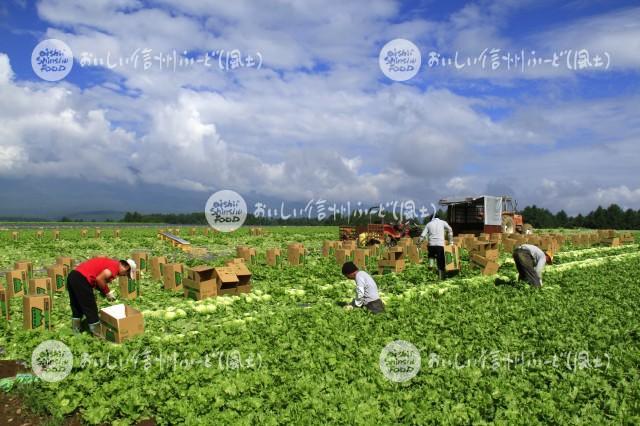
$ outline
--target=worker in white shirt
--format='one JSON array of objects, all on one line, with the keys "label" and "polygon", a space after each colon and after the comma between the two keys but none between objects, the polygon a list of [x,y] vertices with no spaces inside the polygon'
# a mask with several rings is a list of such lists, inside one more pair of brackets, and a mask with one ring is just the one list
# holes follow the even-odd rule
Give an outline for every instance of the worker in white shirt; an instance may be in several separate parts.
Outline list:
[{"label": "worker in white shirt", "polygon": [[348,307],[357,308],[366,308],[373,313],[376,314],[384,312],[385,308],[384,303],[380,300],[376,283],[368,273],[364,271],[360,271],[356,265],[352,262],[345,262],[342,267],[342,272],[344,276],[356,282],[356,297]]},{"label": "worker in white shirt", "polygon": [[542,287],[542,273],[546,264],[551,264],[553,260],[553,255],[550,251],[545,252],[535,245],[528,244],[524,244],[515,248],[513,252],[513,256],[519,275],[519,280],[527,282],[535,287]]},{"label": "worker in white shirt", "polygon": [[437,266],[440,279],[443,280],[446,278],[445,265],[445,254],[444,250],[445,240],[445,230],[447,231],[449,239],[449,243],[453,245],[453,230],[447,222],[434,216],[431,221],[427,224],[420,237],[420,243],[426,239],[428,242],[428,250],[429,266],[432,267],[435,259]]}]

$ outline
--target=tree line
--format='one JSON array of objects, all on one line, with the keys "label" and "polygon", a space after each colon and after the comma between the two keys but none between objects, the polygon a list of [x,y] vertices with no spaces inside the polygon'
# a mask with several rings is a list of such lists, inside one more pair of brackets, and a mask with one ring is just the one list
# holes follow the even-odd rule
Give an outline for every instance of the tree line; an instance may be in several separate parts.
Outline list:
[{"label": "tree line", "polygon": [[[563,209],[555,214],[545,208],[534,205],[525,207],[521,212],[524,217],[525,223],[529,223],[535,228],[580,228],[603,229],[640,229],[640,210],[627,209],[623,210],[618,204],[613,204],[606,208],[600,206],[586,215],[569,216]],[[298,217],[292,217],[288,219],[278,218],[256,217],[249,214],[245,222],[246,225],[268,226],[273,225],[307,226],[320,225],[356,225],[369,223],[368,215],[353,215],[349,217],[337,215],[332,215],[320,220],[316,218]],[[132,223],[162,223],[192,225],[207,225],[207,220],[202,212],[180,214],[144,214],[137,212],[127,212],[121,222]],[[386,213],[382,219],[377,215],[372,215],[372,221],[376,223],[384,220],[384,223],[394,223],[396,220],[391,213]],[[438,217],[446,218],[445,211],[439,210]]]}]

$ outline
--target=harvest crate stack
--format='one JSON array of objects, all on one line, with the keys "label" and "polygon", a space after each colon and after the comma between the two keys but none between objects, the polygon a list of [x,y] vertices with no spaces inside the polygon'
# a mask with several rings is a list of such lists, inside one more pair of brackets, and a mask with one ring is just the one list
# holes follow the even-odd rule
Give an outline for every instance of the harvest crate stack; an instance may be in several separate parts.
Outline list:
[{"label": "harvest crate stack", "polygon": [[499,266],[497,262],[499,257],[498,243],[494,241],[490,241],[475,241],[469,249],[470,259],[473,266],[480,268],[483,275],[492,275],[498,272]]},{"label": "harvest crate stack", "polygon": [[405,266],[404,251],[402,247],[394,246],[396,247],[390,247],[383,256],[378,262],[378,274],[396,273],[400,273],[404,270]]}]

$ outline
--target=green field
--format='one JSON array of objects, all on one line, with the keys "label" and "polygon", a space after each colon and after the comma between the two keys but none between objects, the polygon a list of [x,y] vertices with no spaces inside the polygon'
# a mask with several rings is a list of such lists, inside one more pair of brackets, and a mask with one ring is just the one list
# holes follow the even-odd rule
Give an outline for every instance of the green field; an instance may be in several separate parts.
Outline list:
[{"label": "green field", "polygon": [[[141,283],[142,297],[126,303],[145,313],[145,334],[121,345],[71,333],[67,292],[56,294],[51,331],[23,331],[21,298],[11,300],[12,321],[0,320],[2,359],[30,360],[33,349],[44,340],[57,339],[68,345],[74,356],[74,369],[63,382],[17,384],[11,389],[35,410],[42,410],[58,420],[78,412],[87,424],[132,424],[151,417],[159,424],[482,424],[640,424],[640,254],[637,243],[617,248],[578,249],[566,247],[546,270],[543,289],[536,290],[515,282],[515,266],[505,258],[498,277],[480,277],[464,260],[461,274],[442,283],[425,265],[409,265],[403,273],[375,276],[388,310],[377,317],[360,310],[346,311],[335,304],[353,298],[354,283],[343,278],[334,259],[320,257],[321,241],[337,239],[337,227],[281,227],[268,229],[265,237],[252,237],[246,228],[231,234],[187,236],[183,227],[183,237],[215,254],[212,260],[193,259],[156,238],[155,228],[122,229],[122,238],[115,240],[110,229],[104,229],[102,238],[80,238],[78,230],[62,230],[60,241],[53,241],[48,230],[42,240],[35,239],[35,230],[21,231],[20,240],[13,243],[7,230],[0,233],[0,270],[10,270],[15,260],[32,259],[36,271],[55,262],[56,256],[65,255],[80,260],[100,254],[122,258],[139,248],[187,265],[210,264],[218,266],[235,257],[235,246],[244,244],[258,248],[258,265],[251,265],[253,292],[250,296],[216,298],[197,303],[163,290],[161,283],[144,274]],[[380,369],[380,353],[387,344],[396,340],[411,342],[419,351],[422,366],[416,376],[404,383],[390,382]],[[265,248],[283,247],[292,242],[302,242],[310,252],[305,266],[275,268],[264,265]],[[110,304],[98,298],[101,308]]]}]

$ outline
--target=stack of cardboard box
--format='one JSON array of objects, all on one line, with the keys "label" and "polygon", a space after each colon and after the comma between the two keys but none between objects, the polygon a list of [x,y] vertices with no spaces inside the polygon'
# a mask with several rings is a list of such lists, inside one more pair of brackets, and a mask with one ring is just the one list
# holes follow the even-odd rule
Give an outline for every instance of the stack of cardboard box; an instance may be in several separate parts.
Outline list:
[{"label": "stack of cardboard box", "polygon": [[362,248],[360,249],[356,249],[353,253],[353,261],[357,267],[361,270],[370,270],[371,259],[373,258],[369,249],[367,248]]},{"label": "stack of cardboard box", "polygon": [[357,244],[355,240],[345,240],[341,242],[341,248],[345,249],[354,250],[357,248]]},{"label": "stack of cardboard box", "polygon": [[403,271],[405,266],[404,251],[402,247],[394,246],[396,247],[390,247],[388,250],[378,262],[378,273],[380,274],[393,273],[391,272],[399,273]]},{"label": "stack of cardboard box", "polygon": [[236,276],[238,280],[237,289],[238,293],[251,293],[251,284],[250,282],[252,274],[247,267],[244,262],[240,261],[242,259],[234,259],[234,261],[228,262],[227,265],[232,271]]},{"label": "stack of cardboard box", "polygon": [[635,242],[635,238],[631,232],[623,232],[619,233],[619,238],[620,244],[630,244]]},{"label": "stack of cardboard box", "polygon": [[482,270],[482,275],[492,275],[497,273],[499,266],[497,262],[499,256],[498,243],[493,241],[476,241],[469,251],[471,263]]},{"label": "stack of cardboard box", "polygon": [[340,266],[342,266],[345,262],[352,261],[353,261],[354,251],[355,250],[344,248],[339,248],[335,250],[335,255],[336,263]]},{"label": "stack of cardboard box", "polygon": [[302,243],[293,243],[288,245],[288,258],[289,264],[294,266],[301,265],[305,263],[306,255],[305,249]]},{"label": "stack of cardboard box", "polygon": [[546,251],[550,251],[553,253],[557,253],[559,250],[559,245],[556,239],[552,237],[546,236],[541,238],[540,244],[539,246],[542,250]]}]

